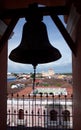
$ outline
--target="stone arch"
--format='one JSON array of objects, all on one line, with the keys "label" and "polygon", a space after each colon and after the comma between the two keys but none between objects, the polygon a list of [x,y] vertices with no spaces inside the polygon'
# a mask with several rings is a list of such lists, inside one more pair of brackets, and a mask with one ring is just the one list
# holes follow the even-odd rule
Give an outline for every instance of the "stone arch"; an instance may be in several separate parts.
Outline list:
[{"label": "stone arch", "polygon": [[62,110],[63,120],[64,121],[70,121],[70,111],[68,110],[64,110],[63,112]]},{"label": "stone arch", "polygon": [[18,115],[18,119],[24,119],[24,110],[23,109],[19,109]]},{"label": "stone arch", "polygon": [[57,111],[53,109],[53,110],[50,111],[50,121],[57,121],[57,116],[58,112]]}]

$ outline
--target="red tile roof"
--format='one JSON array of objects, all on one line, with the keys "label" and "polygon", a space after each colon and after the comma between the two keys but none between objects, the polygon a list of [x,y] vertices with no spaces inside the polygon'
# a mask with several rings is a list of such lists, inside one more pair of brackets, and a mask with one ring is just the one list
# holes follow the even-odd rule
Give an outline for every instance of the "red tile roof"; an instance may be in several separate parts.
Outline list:
[{"label": "red tile roof", "polygon": [[[26,97],[31,94],[32,91],[32,87],[27,87],[21,90],[20,91],[13,94],[13,97],[16,98],[18,97],[18,98]],[[66,89],[67,90],[67,97],[70,98],[73,93],[73,90],[71,86],[67,86]],[[34,88],[47,88],[45,86],[38,86]],[[54,86],[51,86],[49,88],[58,88]],[[65,97],[65,95],[62,96],[61,94],[61,97],[63,98],[63,97]],[[57,99],[58,95],[57,96],[56,95],[55,96]],[[62,88],[65,88],[64,86]],[[9,95],[10,98],[10,95]],[[51,95],[51,96],[53,96]],[[59,88],[59,87],[58,87]],[[45,95],[46,96],[46,95]]]}]

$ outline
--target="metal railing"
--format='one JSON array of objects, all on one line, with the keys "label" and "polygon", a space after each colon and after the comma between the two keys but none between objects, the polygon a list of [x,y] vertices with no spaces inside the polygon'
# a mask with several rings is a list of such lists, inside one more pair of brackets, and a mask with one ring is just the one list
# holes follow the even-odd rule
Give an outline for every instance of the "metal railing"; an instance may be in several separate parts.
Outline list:
[{"label": "metal railing", "polygon": [[33,128],[31,127],[35,128],[58,129],[73,129],[73,111],[73,96],[71,95],[54,95],[56,96],[49,94],[51,95],[46,94],[30,95],[25,96],[23,95],[21,96],[13,94],[12,95],[8,95],[7,104],[7,126],[10,127],[15,127],[17,128],[21,126],[24,128],[24,127]]}]

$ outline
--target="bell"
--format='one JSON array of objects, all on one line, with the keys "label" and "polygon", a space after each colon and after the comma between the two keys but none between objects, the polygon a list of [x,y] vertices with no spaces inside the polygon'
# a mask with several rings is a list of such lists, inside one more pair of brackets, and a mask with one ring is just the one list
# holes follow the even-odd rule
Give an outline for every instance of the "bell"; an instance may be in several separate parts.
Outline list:
[{"label": "bell", "polygon": [[58,51],[60,50],[58,50],[50,44],[47,34],[47,32],[45,24],[42,22],[41,22],[38,24],[34,25],[26,22],[23,28],[23,33],[21,42],[19,46],[13,50],[12,51],[9,57],[11,60],[17,62],[26,64],[30,64],[34,65],[39,64],[46,63],[58,60],[61,56],[60,52]]},{"label": "bell", "polygon": [[46,26],[45,25],[42,21],[42,18],[41,17],[36,18],[37,16],[35,18],[35,14],[33,17],[33,15],[29,15],[29,17],[26,17],[26,21],[27,20],[25,24],[24,24],[22,37],[20,45],[11,52],[9,58],[13,61],[26,64],[32,64],[34,66],[38,65],[36,64],[41,64],[55,61],[59,59],[60,57],[61,59],[61,55],[59,51],[60,50],[58,50],[50,44],[47,34]]}]

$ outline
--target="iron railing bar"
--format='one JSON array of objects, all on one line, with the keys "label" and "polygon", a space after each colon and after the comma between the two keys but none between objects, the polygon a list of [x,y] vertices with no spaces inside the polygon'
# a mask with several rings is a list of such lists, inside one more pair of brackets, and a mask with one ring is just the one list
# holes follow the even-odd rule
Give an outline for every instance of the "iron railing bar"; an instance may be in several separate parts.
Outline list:
[{"label": "iron railing bar", "polygon": [[29,99],[29,129],[30,127],[30,94],[28,95]]},{"label": "iron railing bar", "polygon": [[34,95],[35,103],[35,127],[36,125],[36,95]]},{"label": "iron railing bar", "polygon": [[42,115],[41,117],[42,113],[42,97],[43,95],[41,93],[40,102],[40,114],[39,112],[41,119],[41,127],[42,125]]},{"label": "iron railing bar", "polygon": [[59,127],[61,124],[61,114],[60,116],[61,112],[61,108],[60,101],[61,95],[59,95]]},{"label": "iron railing bar", "polygon": [[48,94],[46,95],[47,101],[47,129],[48,127]]},{"label": "iron railing bar", "polygon": [[[54,93],[52,96],[53,98],[53,111],[55,108],[54,101],[55,101],[54,97]],[[54,127],[54,123],[53,121],[53,125]]]},{"label": "iron railing bar", "polygon": [[[65,110],[67,110],[67,95],[65,95]],[[66,122],[65,128],[67,129],[67,124]],[[67,123],[67,120],[66,121]]]},{"label": "iron railing bar", "polygon": [[[30,130],[32,126],[33,127],[36,127],[37,130],[37,127],[36,126],[40,127],[49,128],[51,129],[51,127],[54,128],[59,129],[60,127],[60,126],[67,130],[67,129],[71,129],[72,127],[72,125],[73,113],[71,113],[70,117],[66,120],[66,125],[65,122],[63,122],[59,123],[59,126],[58,124],[58,120],[57,120],[55,125],[55,121],[51,120],[50,115],[50,110],[54,110],[58,111],[58,114],[59,112],[57,119],[58,117],[59,121],[63,121],[63,116],[62,111],[64,110],[68,110],[70,109],[71,111],[73,110],[72,106],[69,106],[69,109],[68,108],[68,102],[72,102],[73,101],[72,96],[70,98],[70,95],[68,100],[68,96],[62,96],[64,95],[56,96],[48,96],[48,93],[45,97],[45,95],[40,95],[39,97],[36,95],[34,95],[34,97],[30,95],[31,96],[25,97],[23,96],[20,100],[20,97],[17,93],[17,97],[14,101],[14,96],[12,95],[10,100],[11,105],[8,111],[8,108],[7,111],[7,119],[8,125],[12,125],[12,123],[13,121],[15,126],[19,125],[19,118],[18,120],[19,116],[19,109],[23,109],[24,111],[24,117],[22,121],[20,119],[21,124],[20,125],[22,125],[23,123],[22,129],[24,129],[24,126],[29,128]],[[61,103],[64,102],[63,106],[61,108]],[[33,99],[33,109],[32,106],[32,97]],[[57,108],[56,104],[59,103],[59,105]],[[68,119],[70,118],[70,120],[68,123]],[[45,100],[45,105],[44,103]],[[74,104],[69,104],[72,105]],[[27,104],[26,102],[27,100]],[[22,104],[22,108],[21,106]],[[64,124],[61,124],[62,123]]]},{"label": "iron railing bar", "polygon": [[[22,95],[23,101],[23,112],[24,110],[24,95]],[[24,127],[24,123],[25,123],[23,118],[23,125]]]},{"label": "iron railing bar", "polygon": [[13,116],[13,94],[12,92],[12,96],[11,105],[11,113],[12,117],[11,119],[12,125],[14,121]]},{"label": "iron railing bar", "polygon": [[19,115],[18,116],[19,105],[18,106],[19,99],[19,95],[17,93],[17,125],[18,123],[18,117]]},{"label": "iron railing bar", "polygon": [[44,119],[44,128],[45,126],[45,114],[46,114],[44,109],[43,113]]},{"label": "iron railing bar", "polygon": [[33,94],[32,103],[32,126],[33,128],[34,121],[33,116],[34,112],[33,107],[34,96]]},{"label": "iron railing bar", "polygon": [[[71,96],[72,108],[72,123],[73,121],[73,93]],[[73,123],[72,126],[73,128]]]}]

